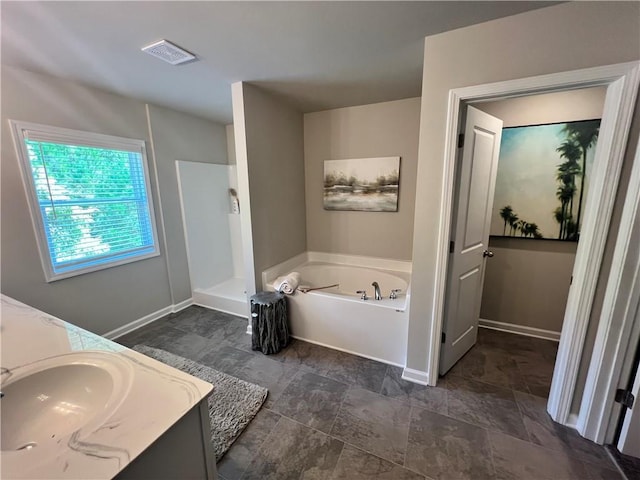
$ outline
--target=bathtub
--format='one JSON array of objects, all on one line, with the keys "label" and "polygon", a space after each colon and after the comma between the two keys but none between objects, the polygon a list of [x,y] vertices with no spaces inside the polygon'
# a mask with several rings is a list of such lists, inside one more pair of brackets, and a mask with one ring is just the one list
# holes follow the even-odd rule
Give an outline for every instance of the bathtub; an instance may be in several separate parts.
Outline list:
[{"label": "bathtub", "polygon": [[[398,366],[405,366],[408,325],[410,262],[391,261],[364,257],[352,257],[309,252],[263,272],[263,283],[267,289],[272,289],[273,279],[295,270],[301,274],[301,286],[314,288],[340,284],[336,287],[303,293],[299,291],[288,297],[289,318],[292,334],[295,338]],[[383,299],[374,300],[374,289],[371,284],[378,281]],[[396,299],[389,299],[391,289],[400,289]],[[357,290],[366,290],[369,300],[362,300]]]}]

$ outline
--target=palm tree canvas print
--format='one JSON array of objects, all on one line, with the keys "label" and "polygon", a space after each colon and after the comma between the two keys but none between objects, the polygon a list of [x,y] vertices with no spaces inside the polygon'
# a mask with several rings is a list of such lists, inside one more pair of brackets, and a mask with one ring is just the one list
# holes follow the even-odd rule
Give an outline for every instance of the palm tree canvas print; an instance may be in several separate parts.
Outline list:
[{"label": "palm tree canvas print", "polygon": [[340,210],[386,212],[396,212],[398,208],[399,178],[400,157],[380,157],[376,158],[348,159],[344,160],[325,160],[324,165],[324,210]]},{"label": "palm tree canvas print", "polygon": [[492,236],[578,241],[583,218],[591,171],[599,132],[600,119],[504,128],[500,150],[490,232]]}]

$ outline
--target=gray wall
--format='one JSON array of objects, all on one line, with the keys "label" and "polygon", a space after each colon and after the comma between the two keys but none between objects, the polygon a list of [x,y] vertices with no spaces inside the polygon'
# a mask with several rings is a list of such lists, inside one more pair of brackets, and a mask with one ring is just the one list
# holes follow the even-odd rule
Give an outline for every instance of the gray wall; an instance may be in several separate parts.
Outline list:
[{"label": "gray wall", "polygon": [[[411,98],[403,100],[310,113],[304,115],[304,147],[305,155],[307,249],[313,251],[360,255],[407,260],[411,260],[413,231],[420,109],[420,98]],[[376,157],[401,156],[399,212],[365,212],[327,211],[323,209],[323,178],[324,160]]]},{"label": "gray wall", "polygon": [[[454,88],[637,60],[640,56],[640,3],[614,3],[570,2],[425,38],[425,47],[421,115],[419,160],[413,250],[413,267],[407,366],[417,370],[426,370],[430,339],[429,332],[433,319],[435,278],[440,207],[442,198],[442,180],[445,132],[449,90]],[[625,161],[632,162],[633,148],[626,151]],[[635,145],[638,139],[636,133],[629,138],[629,145]]]},{"label": "gray wall", "polygon": [[547,330],[560,333],[562,327],[577,244],[573,242],[563,242],[544,240],[530,240],[496,237],[491,239],[489,245],[495,256],[488,261],[486,266],[480,318],[510,324]]},{"label": "gray wall", "polygon": [[169,280],[173,294],[171,303],[175,304],[191,298],[191,287],[178,189],[175,160],[192,161],[206,163],[227,164],[227,142],[225,126],[197,117],[163,107],[149,105],[149,119],[152,133],[153,147],[156,162],[163,218],[166,235]]},{"label": "gray wall", "polygon": [[[277,98],[250,84],[239,83],[233,85],[234,119],[234,128],[236,135],[236,158],[238,165],[243,237],[250,235],[253,249],[253,260],[248,255],[248,242],[244,241],[245,263],[253,261],[255,284],[259,290],[263,270],[301,253],[306,250],[303,115]],[[242,176],[248,177],[249,196],[244,192]],[[247,209],[242,208],[249,200],[250,226],[246,220]]]},{"label": "gray wall", "polygon": [[[547,240],[509,239],[492,237],[489,246],[496,255],[486,263],[486,268],[480,318],[494,321],[560,332],[562,326],[577,244]],[[602,114],[606,89],[601,87],[517,98],[480,104],[478,108],[503,120],[505,127],[541,124],[599,118]]]},{"label": "gray wall", "polygon": [[[224,163],[226,156],[223,126],[159,108],[151,108],[158,161],[153,161],[152,148],[145,106],[142,102],[67,81],[2,66],[2,103],[1,198],[2,292],[19,300],[97,333],[105,333],[169,306],[173,303],[166,258],[167,249],[162,232],[163,221],[167,228],[172,274],[176,302],[191,297],[177,196],[171,190],[176,188],[174,160],[178,158],[212,162],[217,156],[211,152],[219,151]],[[155,207],[161,256],[49,283],[45,282],[15,151],[8,126],[8,119],[19,120],[145,140],[147,144],[151,186]],[[155,163],[162,197],[162,211],[160,207]],[[222,133],[218,136],[215,132],[219,127]]]}]

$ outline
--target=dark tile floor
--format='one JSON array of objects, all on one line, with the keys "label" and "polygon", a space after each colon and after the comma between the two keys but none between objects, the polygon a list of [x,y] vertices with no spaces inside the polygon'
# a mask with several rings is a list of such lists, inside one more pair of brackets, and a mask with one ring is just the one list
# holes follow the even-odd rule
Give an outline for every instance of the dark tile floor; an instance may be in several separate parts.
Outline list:
[{"label": "dark tile floor", "polygon": [[618,479],[622,477],[603,448],[582,438],[573,430],[554,424],[547,415],[545,407],[557,345],[552,342],[481,329],[477,345],[434,387],[425,387],[401,380],[402,369],[297,340],[279,354],[268,356],[251,350],[244,319],[193,306],[118,339],[124,345],[131,346],[140,343],[166,350],[270,389],[266,404],[217,466],[223,480],[252,479],[386,479],[391,480],[446,479]]}]

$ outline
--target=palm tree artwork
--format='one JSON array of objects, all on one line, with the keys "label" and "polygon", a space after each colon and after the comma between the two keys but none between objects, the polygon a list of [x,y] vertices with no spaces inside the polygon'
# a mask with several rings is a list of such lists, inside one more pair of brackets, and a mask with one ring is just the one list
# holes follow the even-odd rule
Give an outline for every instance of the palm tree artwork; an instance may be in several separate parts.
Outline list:
[{"label": "palm tree artwork", "polygon": [[588,191],[588,181],[599,132],[600,119],[518,127],[508,127],[504,129],[497,174],[491,230],[492,235],[534,239],[554,239],[566,241],[578,241],[583,218],[584,207]]},{"label": "palm tree artwork", "polygon": [[507,205],[500,210],[500,215],[504,222],[503,236],[506,236],[506,232],[507,224],[511,225],[510,220],[513,213],[513,208],[509,205]]},{"label": "palm tree artwork", "polygon": [[570,122],[565,125],[564,130],[567,135],[567,140],[572,142],[579,147],[582,159],[582,165],[580,195],[578,205],[578,209],[577,218],[575,223],[579,227],[580,225],[586,174],[586,169],[587,153],[589,149],[595,146],[599,133],[599,126],[600,122],[598,120],[597,125],[593,122]]}]

